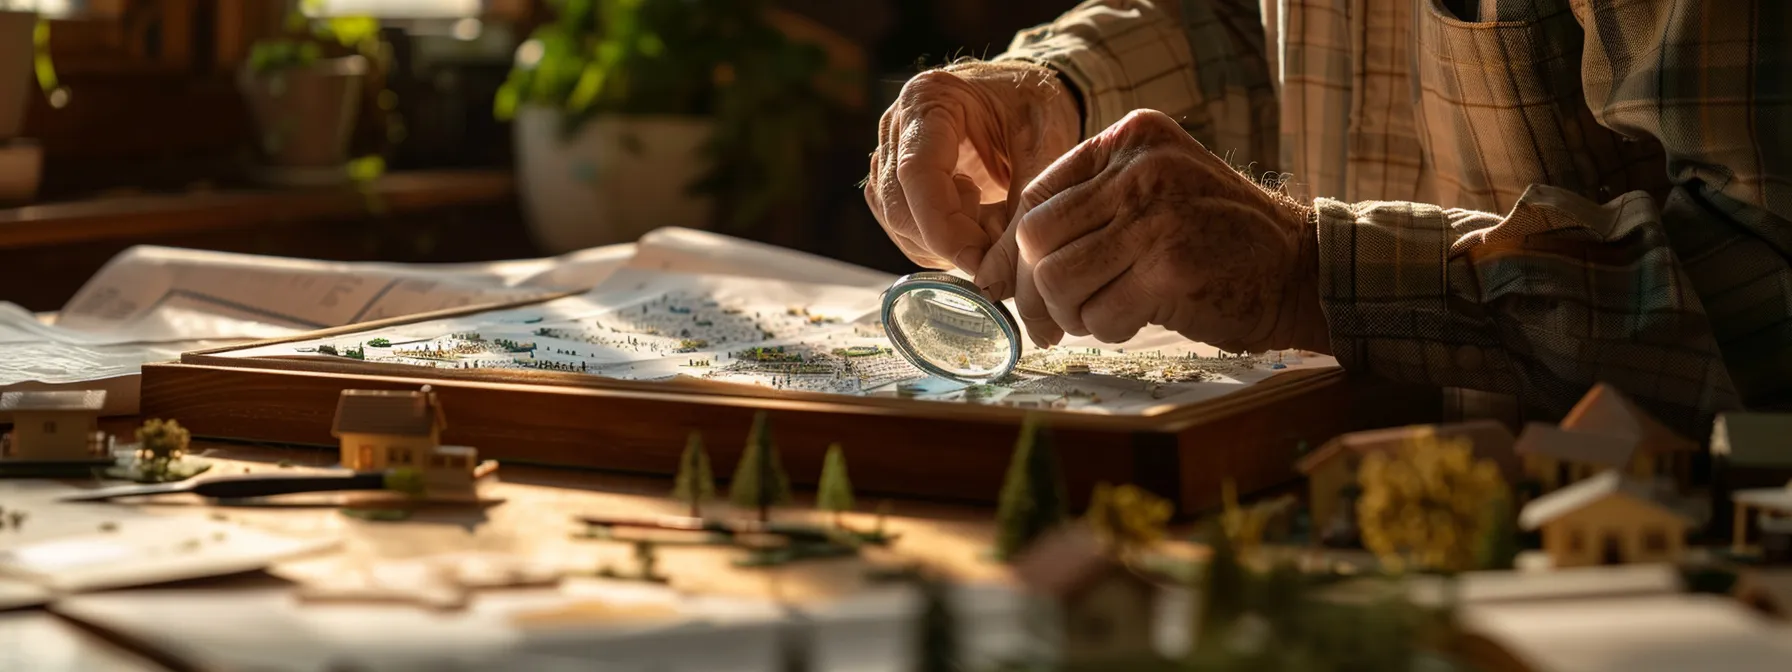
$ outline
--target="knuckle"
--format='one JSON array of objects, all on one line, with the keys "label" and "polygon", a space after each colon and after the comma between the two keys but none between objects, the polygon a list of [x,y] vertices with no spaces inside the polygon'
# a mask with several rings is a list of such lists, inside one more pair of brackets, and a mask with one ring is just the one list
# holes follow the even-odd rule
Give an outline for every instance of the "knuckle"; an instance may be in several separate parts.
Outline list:
[{"label": "knuckle", "polygon": [[898,98],[899,103],[908,104],[923,102],[948,90],[965,84],[964,80],[955,74],[942,70],[936,69],[922,72],[909,79],[905,84]]}]

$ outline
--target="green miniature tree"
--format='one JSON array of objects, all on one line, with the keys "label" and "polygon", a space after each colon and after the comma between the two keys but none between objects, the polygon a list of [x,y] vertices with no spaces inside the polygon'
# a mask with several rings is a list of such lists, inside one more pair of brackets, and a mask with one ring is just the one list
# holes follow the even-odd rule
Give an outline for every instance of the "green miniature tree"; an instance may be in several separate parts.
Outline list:
[{"label": "green miniature tree", "polygon": [[1065,521],[1068,515],[1063,479],[1049,430],[1036,415],[1028,415],[1022,426],[1000,496],[997,524],[995,553],[998,559],[1009,560],[1036,539]]},{"label": "green miniature tree", "polygon": [[826,455],[818,487],[817,508],[826,511],[832,511],[836,528],[841,525],[841,513],[853,509],[855,504],[854,496],[840,443],[831,444]]},{"label": "green miniature tree", "polygon": [[416,498],[423,497],[427,491],[426,479],[420,470],[408,467],[400,467],[389,470],[384,476],[383,483],[385,489]]},{"label": "green miniature tree", "polygon": [[1499,495],[1486,511],[1487,520],[1483,522],[1477,548],[1477,566],[1482,569],[1496,570],[1513,568],[1519,550],[1516,520],[1510,495]]},{"label": "green miniature tree", "polygon": [[762,411],[756,414],[746,447],[730,484],[730,495],[732,503],[741,508],[757,508],[759,521],[763,522],[769,520],[769,507],[786,503],[791,498],[788,478],[782,467],[775,445],[772,441],[766,413]]},{"label": "green miniature tree", "polygon": [[139,443],[137,453],[139,470],[143,475],[155,478],[165,478],[170,472],[170,465],[184,457],[190,441],[190,432],[174,420],[149,419],[135,432]]},{"label": "green miniature tree", "polygon": [[687,445],[681,458],[675,482],[674,497],[688,504],[690,517],[696,518],[701,516],[701,502],[714,498],[715,492],[714,481],[709,458],[704,448],[701,432],[693,430],[688,436]]},{"label": "green miniature tree", "polygon": [[916,637],[913,661],[915,672],[957,672],[961,669],[958,628],[956,616],[949,603],[948,584],[933,578],[922,578],[917,583],[922,601],[918,624],[914,631]]},{"label": "green miniature tree", "polygon": [[1249,573],[1240,561],[1230,536],[1221,524],[1216,523],[1209,526],[1207,538],[1210,551],[1206,566],[1200,575],[1201,586],[1196,590],[1198,614],[1191,621],[1197,628],[1190,651],[1211,647],[1241,617],[1248,611],[1247,596]]}]

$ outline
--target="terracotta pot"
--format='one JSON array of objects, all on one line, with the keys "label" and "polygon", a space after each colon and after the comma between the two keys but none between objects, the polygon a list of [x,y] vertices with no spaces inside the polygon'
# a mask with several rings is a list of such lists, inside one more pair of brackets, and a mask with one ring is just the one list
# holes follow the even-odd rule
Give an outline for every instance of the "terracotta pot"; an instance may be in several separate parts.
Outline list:
[{"label": "terracotta pot", "polygon": [[702,175],[709,163],[700,151],[715,129],[707,116],[601,116],[583,122],[570,137],[562,132],[563,115],[555,108],[525,105],[517,111],[514,128],[520,188],[534,238],[547,252],[558,253],[600,245],[632,241],[653,229],[668,226],[707,229],[713,199],[689,193],[688,187]]},{"label": "terracotta pot", "polygon": [[258,135],[257,144],[262,160],[272,166],[300,168],[338,167],[347,164],[354,126],[360,107],[364,76],[369,64],[361,55],[321,60],[309,66],[256,73],[246,68],[239,71],[238,85],[252,116]]},{"label": "terracotta pot", "polygon": [[35,13],[0,11],[0,142],[20,135],[29,97],[35,90],[33,68],[34,57],[33,32],[37,20]]}]

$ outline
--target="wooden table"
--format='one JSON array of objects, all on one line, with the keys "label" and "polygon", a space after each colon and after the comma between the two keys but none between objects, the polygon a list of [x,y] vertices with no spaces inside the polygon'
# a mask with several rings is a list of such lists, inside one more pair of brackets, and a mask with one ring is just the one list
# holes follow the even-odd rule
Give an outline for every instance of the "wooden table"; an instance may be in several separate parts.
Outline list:
[{"label": "wooden table", "polygon": [[[665,479],[588,472],[505,466],[482,494],[505,500],[484,510],[455,507],[425,510],[406,522],[375,522],[352,519],[333,507],[213,507],[177,497],[163,499],[169,504],[140,507],[153,513],[192,511],[194,506],[251,527],[296,535],[339,535],[343,542],[335,555],[355,559],[398,558],[457,551],[505,551],[567,558],[570,564],[594,569],[607,563],[624,570],[633,566],[631,544],[572,538],[574,514],[636,515],[684,513],[683,506],[667,496],[671,484]],[[864,570],[870,562],[902,562],[922,548],[930,565],[969,580],[1004,576],[1002,568],[986,561],[992,511],[979,508],[907,501],[896,503],[886,525],[903,536],[890,550],[868,552],[865,558],[808,562],[777,570],[776,590],[784,600],[820,600],[854,591],[865,584]],[[113,639],[40,610],[0,612],[0,670],[101,672],[180,669],[159,663]],[[711,548],[663,548],[658,564],[679,591],[767,596],[773,585],[765,570],[737,568],[731,563],[737,552]],[[335,462],[334,452],[196,442],[193,449],[213,461],[212,474],[274,471],[326,466]],[[195,582],[194,587],[223,588],[266,586],[270,578],[251,576]],[[779,517],[803,520],[818,514],[807,509],[807,493]],[[849,514],[850,525],[873,525],[872,513]],[[15,484],[19,481],[0,481],[0,501]],[[113,432],[125,432],[130,422],[107,422]],[[872,511],[879,502],[861,500],[860,511]],[[327,556],[298,560],[294,563],[326,563]]]}]

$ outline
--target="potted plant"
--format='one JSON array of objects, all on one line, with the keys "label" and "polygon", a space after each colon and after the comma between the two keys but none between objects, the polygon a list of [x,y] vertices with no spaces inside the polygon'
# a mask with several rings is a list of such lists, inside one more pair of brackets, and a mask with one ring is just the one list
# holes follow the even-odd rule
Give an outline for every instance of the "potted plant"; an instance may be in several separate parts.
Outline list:
[{"label": "potted plant", "polygon": [[33,75],[54,108],[66,103],[68,93],[59,87],[48,49],[50,23],[29,10],[33,3],[22,4],[23,10],[17,11],[19,3],[0,0],[0,202],[29,201],[37,190],[41,170],[41,149],[36,143],[19,138],[30,98]]},{"label": "potted plant", "polygon": [[520,188],[535,239],[552,253],[633,239],[660,226],[707,227],[717,202],[726,205],[729,223],[745,226],[799,194],[805,180],[804,155],[826,139],[825,129],[834,101],[822,92],[828,59],[821,47],[792,39],[776,27],[763,0],[556,0],[554,17],[518,48],[514,70],[495,98],[495,115],[513,121]]},{"label": "potted plant", "polygon": [[284,35],[256,42],[238,74],[238,86],[255,125],[259,179],[282,184],[326,184],[373,178],[383,171],[383,158],[378,151],[353,161],[356,124],[368,102],[388,111],[393,105],[382,81],[391,49],[380,37],[378,20],[370,17],[338,17],[315,21],[296,11],[287,18]]}]

